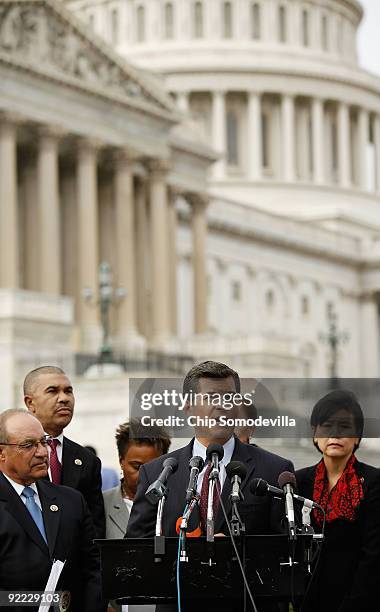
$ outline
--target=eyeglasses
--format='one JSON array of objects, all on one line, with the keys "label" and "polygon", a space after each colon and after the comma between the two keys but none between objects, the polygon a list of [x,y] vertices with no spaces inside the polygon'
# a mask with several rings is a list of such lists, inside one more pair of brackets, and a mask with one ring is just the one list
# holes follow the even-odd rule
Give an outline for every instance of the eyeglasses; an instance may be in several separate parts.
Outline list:
[{"label": "eyeglasses", "polygon": [[32,449],[37,450],[40,444],[45,449],[48,445],[48,436],[44,436],[39,440],[27,440],[23,442],[19,443],[10,443],[0,442],[0,446],[15,446],[18,450],[22,451],[27,452],[31,451]]}]

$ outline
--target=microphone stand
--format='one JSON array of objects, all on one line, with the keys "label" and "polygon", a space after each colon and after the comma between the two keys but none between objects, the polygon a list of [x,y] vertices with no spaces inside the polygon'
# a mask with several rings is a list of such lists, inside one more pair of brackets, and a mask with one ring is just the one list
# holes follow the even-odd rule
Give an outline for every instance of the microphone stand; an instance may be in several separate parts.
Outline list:
[{"label": "microphone stand", "polygon": [[199,499],[199,495],[193,493],[192,499],[188,505],[182,519],[180,527],[180,562],[188,562],[188,558],[186,548],[186,534],[190,517]]},{"label": "microphone stand", "polygon": [[[241,537],[242,565],[245,574],[246,558],[245,536],[246,532],[245,524],[242,520],[238,510],[238,503],[244,499],[244,496],[240,489],[240,483],[237,476],[234,476],[233,483],[233,487],[230,496],[232,511],[230,523],[232,536]],[[246,611],[247,607],[247,592],[244,584],[243,591],[243,610]]]},{"label": "microphone stand", "polygon": [[206,540],[209,544],[214,542],[214,523],[213,506],[214,492],[216,484],[216,479],[220,480],[219,479],[219,473],[217,467],[211,470],[209,477],[208,502],[207,509],[206,535]]},{"label": "microphone stand", "polygon": [[160,557],[165,555],[165,537],[162,533],[162,523],[163,511],[166,499],[166,492],[160,499],[158,503],[156,522],[155,534],[154,543],[154,553],[156,563],[161,561]]}]

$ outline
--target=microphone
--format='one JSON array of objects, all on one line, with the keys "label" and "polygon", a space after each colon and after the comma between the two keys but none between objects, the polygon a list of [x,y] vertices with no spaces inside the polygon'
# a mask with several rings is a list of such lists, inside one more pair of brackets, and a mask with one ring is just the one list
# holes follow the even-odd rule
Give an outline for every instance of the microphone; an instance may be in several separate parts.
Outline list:
[{"label": "microphone", "polygon": [[167,489],[166,484],[170,476],[177,470],[178,466],[178,461],[173,457],[169,457],[163,461],[163,468],[158,478],[150,485],[145,494],[145,496],[152,505],[156,505],[161,499],[167,495]]},{"label": "microphone", "polygon": [[[284,491],[277,487],[268,484],[268,482],[260,478],[253,478],[250,483],[250,490],[254,495],[263,496],[269,493],[277,497],[284,497]],[[293,493],[293,497],[298,501],[304,504],[306,508],[322,510],[321,506],[317,503],[309,499],[295,493]]]},{"label": "microphone", "polygon": [[247,469],[243,462],[237,461],[231,461],[226,467],[226,473],[228,477],[232,483],[232,488],[231,499],[233,503],[237,503],[243,496],[240,489],[240,485],[245,478],[247,473]]},{"label": "microphone", "polygon": [[288,521],[289,533],[290,540],[296,540],[296,530],[294,510],[293,499],[293,490],[296,486],[296,479],[294,474],[290,472],[284,472],[280,474],[278,479],[278,483],[283,490],[285,497],[285,508],[286,516]]},{"label": "microphone", "polygon": [[207,460],[210,462],[212,467],[209,475],[207,511],[206,532],[206,538],[207,542],[214,542],[214,512],[213,508],[214,490],[218,483],[219,479],[219,461],[223,458],[224,450],[220,444],[216,443],[212,443],[207,447],[206,456]]},{"label": "microphone", "polygon": [[222,459],[224,455],[224,451],[223,446],[217,443],[211,443],[207,448],[206,453],[206,457],[209,462],[211,462],[212,466],[209,479],[213,480],[219,476],[219,463]]},{"label": "microphone", "polygon": [[188,486],[186,492],[186,502],[188,505],[196,494],[197,482],[199,474],[202,470],[204,466],[204,460],[199,456],[195,456],[191,458],[189,464],[190,472],[190,476]]}]

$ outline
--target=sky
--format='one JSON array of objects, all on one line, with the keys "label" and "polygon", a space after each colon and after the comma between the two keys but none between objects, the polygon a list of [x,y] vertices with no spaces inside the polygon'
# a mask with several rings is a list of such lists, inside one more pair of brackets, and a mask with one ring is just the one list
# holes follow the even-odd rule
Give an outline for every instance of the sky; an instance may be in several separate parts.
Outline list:
[{"label": "sky", "polygon": [[380,0],[360,0],[365,10],[365,15],[359,30],[358,47],[360,64],[367,69],[380,75]]}]

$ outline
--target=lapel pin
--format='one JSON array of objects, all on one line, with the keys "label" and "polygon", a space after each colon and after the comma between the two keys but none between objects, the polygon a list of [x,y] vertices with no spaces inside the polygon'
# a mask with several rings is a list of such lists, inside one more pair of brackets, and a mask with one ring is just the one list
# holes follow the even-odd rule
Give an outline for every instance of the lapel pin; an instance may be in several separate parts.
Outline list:
[{"label": "lapel pin", "polygon": [[53,512],[57,512],[58,510],[58,506],[54,504],[50,506],[50,510]]},{"label": "lapel pin", "polygon": [[74,460],[75,465],[81,466],[82,464],[82,460],[77,458],[77,459]]}]

